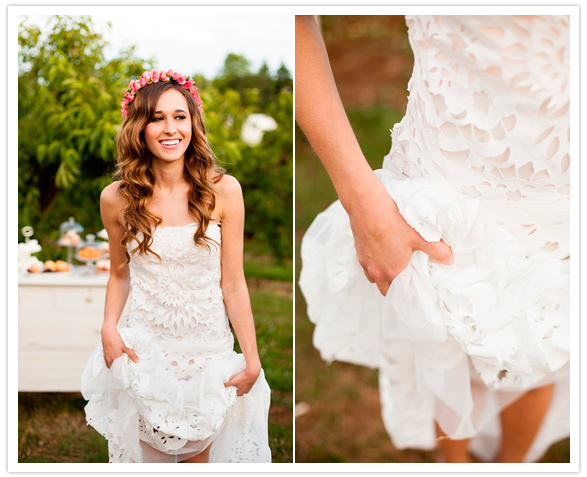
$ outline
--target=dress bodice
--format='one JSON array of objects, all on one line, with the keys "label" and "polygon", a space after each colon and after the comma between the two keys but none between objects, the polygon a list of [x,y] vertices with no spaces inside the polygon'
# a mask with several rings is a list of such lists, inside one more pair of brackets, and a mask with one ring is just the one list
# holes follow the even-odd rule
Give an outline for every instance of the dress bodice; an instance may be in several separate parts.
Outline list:
[{"label": "dress bodice", "polygon": [[568,254],[568,243],[563,243],[568,232],[569,170],[570,163],[569,148],[570,129],[569,110],[569,16],[408,16],[409,38],[414,54],[414,71],[408,87],[410,93],[406,115],[394,128],[392,149],[383,166],[404,178],[430,177],[445,181],[467,196],[474,197],[496,210],[498,220],[533,249],[558,253],[562,258]]},{"label": "dress bodice", "polygon": [[[209,249],[204,246],[195,246],[193,237],[197,226],[195,223],[177,227],[154,228],[151,249],[160,256],[161,260],[152,254],[132,254],[129,266],[131,289],[131,310],[128,320],[129,326],[146,330],[166,345],[172,367],[177,367],[180,375],[199,363],[198,356],[208,360],[232,351],[234,345],[228,322],[221,287],[221,240],[220,223],[210,222],[206,235],[216,243],[209,243]],[[185,343],[193,343],[193,348],[186,353]],[[130,241],[128,247],[130,251],[137,245],[136,241]],[[181,350],[181,355],[170,353],[173,349]]]}]

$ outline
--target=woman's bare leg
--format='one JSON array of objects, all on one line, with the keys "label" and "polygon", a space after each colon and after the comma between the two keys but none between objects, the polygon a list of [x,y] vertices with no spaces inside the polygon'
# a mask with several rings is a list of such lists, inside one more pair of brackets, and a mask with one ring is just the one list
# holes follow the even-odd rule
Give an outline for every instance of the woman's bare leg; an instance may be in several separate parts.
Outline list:
[{"label": "woman's bare leg", "polygon": [[209,461],[209,457],[211,446],[210,444],[203,452],[202,452],[186,460],[181,461],[180,463],[208,463]]},{"label": "woman's bare leg", "polygon": [[554,388],[554,383],[546,386],[530,390],[503,410],[501,414],[502,436],[502,449],[497,462],[508,463],[522,462],[540,428],[550,404]]},{"label": "woman's bare leg", "polygon": [[436,428],[437,436],[439,436],[438,442],[438,446],[443,458],[442,463],[466,463],[470,462],[468,450],[470,439],[460,440],[453,440],[447,437],[436,423]]}]

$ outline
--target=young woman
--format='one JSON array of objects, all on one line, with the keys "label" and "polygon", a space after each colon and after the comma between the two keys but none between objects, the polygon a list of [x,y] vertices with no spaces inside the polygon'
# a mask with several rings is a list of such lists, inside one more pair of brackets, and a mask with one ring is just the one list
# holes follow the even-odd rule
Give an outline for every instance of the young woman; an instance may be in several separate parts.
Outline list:
[{"label": "young woman", "polygon": [[[108,439],[110,462],[269,462],[271,458],[267,435],[267,418],[270,396],[258,356],[253,318],[242,265],[244,212],[242,193],[238,182],[217,166],[206,137],[200,96],[191,79],[173,72],[153,70],[132,81],[122,103],[123,123],[117,140],[119,180],[106,187],[101,196],[101,215],[109,237],[111,270],[107,288],[102,343],[93,354],[82,377],[82,393],[89,402],[86,408],[87,421]],[[117,324],[131,289],[131,305],[126,327],[118,329]],[[227,314],[244,354],[235,354]]]},{"label": "young woman", "polygon": [[415,61],[406,115],[393,129],[391,150],[380,171],[373,173],[361,152],[341,104],[318,28],[312,17],[296,17],[296,118],[330,175],[340,200],[317,217],[302,240],[300,286],[308,304],[308,315],[315,324],[314,343],[324,357],[378,368],[384,424],[396,448],[434,448],[438,442],[445,462],[468,462],[470,449],[486,460],[517,462],[538,460],[550,444],[569,435],[569,414],[569,17],[560,16],[458,16],[410,16],[406,18]]}]

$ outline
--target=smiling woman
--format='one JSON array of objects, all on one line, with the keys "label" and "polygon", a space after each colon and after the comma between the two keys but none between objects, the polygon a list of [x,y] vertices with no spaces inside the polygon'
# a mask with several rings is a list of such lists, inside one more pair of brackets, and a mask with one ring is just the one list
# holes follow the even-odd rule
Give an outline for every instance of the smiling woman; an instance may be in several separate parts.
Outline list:
[{"label": "smiling woman", "polygon": [[[110,240],[111,270],[107,290],[101,345],[96,348],[82,376],[82,393],[89,402],[86,408],[87,421],[108,439],[110,462],[269,462],[272,456],[268,445],[267,424],[270,391],[259,359],[249,296],[243,272],[243,237],[244,209],[240,184],[218,167],[207,140],[202,114],[202,104],[192,80],[174,72],[153,70],[131,82],[122,104],[123,122],[118,141],[118,180],[104,189],[101,196],[101,215]],[[125,328],[116,327],[131,287],[131,311]],[[235,353],[229,318],[243,353]]]}]

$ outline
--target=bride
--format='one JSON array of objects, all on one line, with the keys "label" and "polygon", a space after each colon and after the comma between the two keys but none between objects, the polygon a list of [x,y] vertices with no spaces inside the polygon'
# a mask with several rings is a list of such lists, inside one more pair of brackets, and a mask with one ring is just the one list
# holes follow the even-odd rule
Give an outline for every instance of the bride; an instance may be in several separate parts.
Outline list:
[{"label": "bride", "polygon": [[[90,358],[82,377],[82,393],[89,402],[85,409],[88,423],[108,440],[110,462],[271,462],[267,425],[270,393],[258,355],[253,315],[242,265],[244,207],[240,184],[217,166],[206,135],[202,100],[192,79],[173,71],[150,70],[131,82],[121,105],[123,120],[117,142],[118,158],[117,180],[105,188],[101,195],[101,215],[110,239],[112,264],[106,295],[102,341]],[[130,311],[125,328],[117,326],[131,287]],[[243,352],[236,354],[229,319]]]}]

